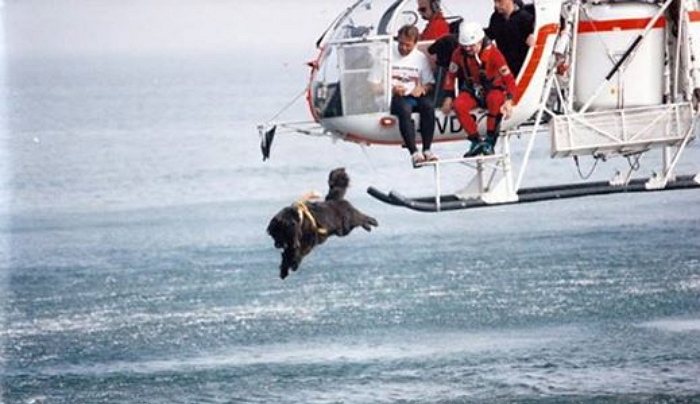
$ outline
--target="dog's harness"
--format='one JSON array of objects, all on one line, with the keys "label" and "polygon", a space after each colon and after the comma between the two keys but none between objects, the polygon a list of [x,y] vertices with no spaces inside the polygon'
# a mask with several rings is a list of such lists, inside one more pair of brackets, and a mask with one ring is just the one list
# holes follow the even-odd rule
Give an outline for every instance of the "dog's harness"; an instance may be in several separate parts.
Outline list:
[{"label": "dog's harness", "polygon": [[306,204],[306,199],[302,199],[295,202],[295,206],[296,206],[299,217],[300,224],[303,223],[305,217],[308,219],[314,231],[321,235],[327,235],[327,230],[324,228],[318,226],[316,221],[313,215]]}]

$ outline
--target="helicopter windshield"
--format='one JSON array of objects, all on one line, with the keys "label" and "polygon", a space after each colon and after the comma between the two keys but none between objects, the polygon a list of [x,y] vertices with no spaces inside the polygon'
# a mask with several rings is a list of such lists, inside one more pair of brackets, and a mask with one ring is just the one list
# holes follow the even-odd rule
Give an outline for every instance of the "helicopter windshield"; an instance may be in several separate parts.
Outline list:
[{"label": "helicopter windshield", "polygon": [[373,36],[384,35],[388,34],[387,27],[392,18],[394,10],[401,4],[403,0],[362,0],[354,5],[347,13],[338,20],[332,28],[328,42],[336,42],[347,40],[365,38]]}]

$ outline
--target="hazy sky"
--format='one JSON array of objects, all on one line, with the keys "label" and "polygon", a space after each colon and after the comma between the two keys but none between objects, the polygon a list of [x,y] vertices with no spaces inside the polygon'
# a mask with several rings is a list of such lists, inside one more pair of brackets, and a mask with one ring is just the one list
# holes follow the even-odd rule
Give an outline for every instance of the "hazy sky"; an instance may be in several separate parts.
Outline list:
[{"label": "hazy sky", "polygon": [[240,0],[5,0],[3,11],[5,21],[7,48],[11,55],[62,54],[157,53],[190,52],[222,53],[253,45],[283,47],[313,47],[313,43],[333,18],[348,5],[346,1],[318,0],[305,1],[275,0],[244,1]]}]

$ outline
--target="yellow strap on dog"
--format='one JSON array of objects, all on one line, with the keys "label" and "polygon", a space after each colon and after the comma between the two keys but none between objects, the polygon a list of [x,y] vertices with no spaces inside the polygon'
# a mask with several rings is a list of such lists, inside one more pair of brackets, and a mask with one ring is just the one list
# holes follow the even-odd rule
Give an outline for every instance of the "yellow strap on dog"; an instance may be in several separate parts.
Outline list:
[{"label": "yellow strap on dog", "polygon": [[310,222],[312,227],[318,234],[325,235],[327,234],[327,230],[318,226],[316,221],[313,215],[306,204],[304,199],[295,202],[299,217],[300,222],[303,222],[305,216]]}]

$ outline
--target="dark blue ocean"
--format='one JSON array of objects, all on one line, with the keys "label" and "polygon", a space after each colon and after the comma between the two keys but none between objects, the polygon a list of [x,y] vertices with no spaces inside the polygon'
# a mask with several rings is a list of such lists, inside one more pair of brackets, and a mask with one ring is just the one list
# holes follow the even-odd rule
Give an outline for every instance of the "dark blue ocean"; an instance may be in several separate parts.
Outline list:
[{"label": "dark blue ocean", "polygon": [[[306,75],[304,55],[248,60],[227,56],[66,56],[10,58],[5,67],[0,289],[0,404],[88,403],[700,403],[700,190],[592,197],[435,214],[419,213],[379,203],[364,192],[369,185],[416,195],[432,193],[431,171],[411,169],[405,150],[377,146],[369,147],[291,135],[276,138],[271,161],[262,162],[255,127],[302,91]],[[345,166],[353,181],[348,197],[359,209],[377,218],[381,225],[369,234],[360,229],[345,238],[333,238],[313,251],[286,281],[278,279],[279,254],[264,231],[271,216],[309,190],[324,192],[327,172],[337,166]],[[548,139],[541,137],[525,186],[578,180],[572,160],[549,161]],[[700,172],[700,148],[694,143],[677,170],[684,174]],[[624,160],[597,166],[593,179],[609,178],[629,164]],[[440,156],[461,156],[467,144],[437,144]],[[464,185],[466,172],[447,177],[445,190]],[[290,109],[291,118],[306,119],[303,103]]]}]

